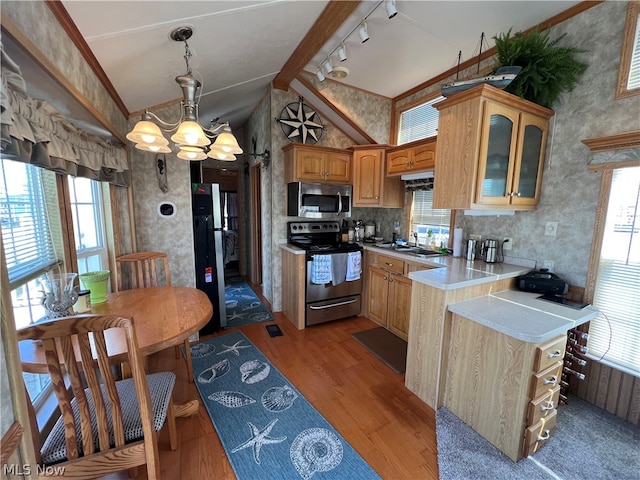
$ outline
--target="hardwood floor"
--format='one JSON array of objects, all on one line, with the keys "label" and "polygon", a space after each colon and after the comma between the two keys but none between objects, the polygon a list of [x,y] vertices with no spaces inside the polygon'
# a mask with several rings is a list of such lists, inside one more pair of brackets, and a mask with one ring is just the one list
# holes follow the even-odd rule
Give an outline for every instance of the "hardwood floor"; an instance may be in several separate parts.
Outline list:
[{"label": "hardwood floor", "polygon": [[[239,328],[298,389],[315,408],[329,421],[383,479],[407,479],[438,480],[437,451],[435,428],[435,412],[404,387],[404,376],[395,373],[352,338],[350,334],[378,326],[364,317],[331,322],[299,331],[281,314],[274,314],[284,336],[271,338],[265,328],[266,323]],[[179,446],[177,451],[170,451],[167,427],[162,429],[159,440],[162,473],[164,479],[233,479],[235,476],[205,408],[201,405],[197,416],[177,419]],[[175,359],[175,349],[168,349],[150,357],[149,367],[151,371],[171,370],[178,376],[173,400],[180,402],[199,397],[195,386],[187,382],[185,361]],[[147,479],[145,469],[141,467],[134,479]],[[232,330],[226,330],[216,335],[227,333]]]}]

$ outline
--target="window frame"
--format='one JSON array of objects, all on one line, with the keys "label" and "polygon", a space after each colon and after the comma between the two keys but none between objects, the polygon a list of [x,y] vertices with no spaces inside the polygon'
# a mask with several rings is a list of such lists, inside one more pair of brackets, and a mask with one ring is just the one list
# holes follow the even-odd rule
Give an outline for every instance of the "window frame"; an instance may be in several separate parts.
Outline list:
[{"label": "window frame", "polygon": [[[594,298],[597,285],[598,273],[606,225],[606,220],[613,181],[614,170],[640,166],[635,162],[624,162],[607,165],[600,165],[602,173],[599,196],[596,211],[596,219],[594,227],[594,233],[584,297],[584,301],[588,303],[593,303]],[[592,361],[598,361],[615,369],[629,373],[630,375],[637,376],[637,373],[633,373],[626,368],[609,361],[589,356]]]},{"label": "window frame", "polygon": [[[627,86],[631,69],[634,46],[637,34],[640,38],[640,1],[632,1],[628,3],[620,60],[619,73],[615,98],[616,100],[633,96],[640,95],[640,87],[628,90]],[[640,48],[635,52],[636,57],[640,57]],[[640,58],[636,58],[636,62],[640,62]]]},{"label": "window frame", "polygon": [[[406,211],[405,223],[407,226],[407,242],[412,243],[414,239],[411,235],[412,231],[413,225],[411,221],[413,208],[414,194],[416,192],[410,192],[410,204]],[[457,210],[450,210],[449,234],[447,242],[447,248],[453,248],[453,232],[455,227],[455,223]],[[438,245],[435,247],[440,248],[440,246]]]},{"label": "window frame", "polygon": [[[395,110],[394,119],[395,119],[394,126],[394,130],[391,134],[390,140],[393,145],[400,145],[398,142],[398,138],[400,134],[401,127],[400,123],[401,123],[402,114],[410,110],[418,107],[422,105],[431,103],[436,101],[442,97],[439,88],[438,90],[425,95]],[[429,138],[434,135],[429,135],[423,138]],[[422,140],[420,139],[414,139],[413,141]],[[411,142],[406,142],[402,144],[410,143]],[[437,129],[435,133],[437,136]]]}]

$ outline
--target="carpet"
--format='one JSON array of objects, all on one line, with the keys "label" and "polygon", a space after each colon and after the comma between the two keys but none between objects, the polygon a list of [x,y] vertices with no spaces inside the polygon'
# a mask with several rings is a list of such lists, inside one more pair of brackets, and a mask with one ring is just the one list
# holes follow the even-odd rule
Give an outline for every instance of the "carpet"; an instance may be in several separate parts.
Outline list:
[{"label": "carpet", "polygon": [[575,396],[569,396],[568,405],[559,407],[557,424],[554,437],[536,453],[515,463],[443,406],[436,415],[436,425],[440,479],[473,480],[485,479],[560,480],[628,480],[640,478],[640,429],[633,425]]},{"label": "carpet", "polygon": [[275,318],[264,305],[250,286],[240,277],[230,277],[225,280],[225,299],[227,319],[227,328],[238,327],[272,320]]},{"label": "carpet", "polygon": [[352,334],[352,337],[360,343],[394,371],[400,374],[404,373],[406,368],[407,342],[387,330],[383,327],[377,327]]},{"label": "carpet", "polygon": [[195,344],[191,348],[195,383],[236,475],[239,480],[268,479],[333,479],[380,479],[375,472],[328,422],[239,330]]}]

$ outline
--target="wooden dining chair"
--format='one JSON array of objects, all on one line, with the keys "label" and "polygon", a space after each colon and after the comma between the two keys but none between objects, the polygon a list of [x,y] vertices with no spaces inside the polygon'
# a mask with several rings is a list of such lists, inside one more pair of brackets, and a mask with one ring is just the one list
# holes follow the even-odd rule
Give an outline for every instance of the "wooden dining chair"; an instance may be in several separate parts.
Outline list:
[{"label": "wooden dining chair", "polygon": [[[117,286],[119,291],[123,290],[171,285],[171,280],[167,254],[163,252],[150,252],[139,252],[120,256],[116,258],[117,270]],[[187,338],[183,343],[185,350],[185,358],[187,365],[188,382],[193,383],[193,376],[190,352],[190,343]],[[180,350],[180,346],[176,346],[176,358],[180,358],[181,354]]]},{"label": "wooden dining chair", "polygon": [[[60,417],[41,445],[34,439],[37,461],[46,466],[55,464],[55,468],[42,469],[52,476],[69,477],[76,479],[90,479],[146,464],[148,479],[160,478],[157,431],[168,422],[171,450],[177,449],[177,434],[175,422],[175,408],[171,398],[176,376],[171,371],[145,375],[143,360],[138,348],[133,320],[122,316],[78,315],[32,325],[17,331],[18,341],[31,339],[42,342],[49,373],[60,411]],[[116,381],[108,354],[105,339],[105,330],[122,329],[126,337],[128,361],[131,367],[132,378]]]}]

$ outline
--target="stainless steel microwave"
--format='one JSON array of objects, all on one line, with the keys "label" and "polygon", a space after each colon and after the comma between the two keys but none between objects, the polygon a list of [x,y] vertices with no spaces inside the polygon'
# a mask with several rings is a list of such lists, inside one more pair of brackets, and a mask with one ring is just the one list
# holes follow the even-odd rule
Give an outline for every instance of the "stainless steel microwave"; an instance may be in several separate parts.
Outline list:
[{"label": "stainless steel microwave", "polygon": [[326,219],[340,217],[346,218],[351,217],[352,191],[352,186],[348,185],[337,185],[313,183],[296,182],[288,183],[287,215],[306,218],[321,219]]}]

